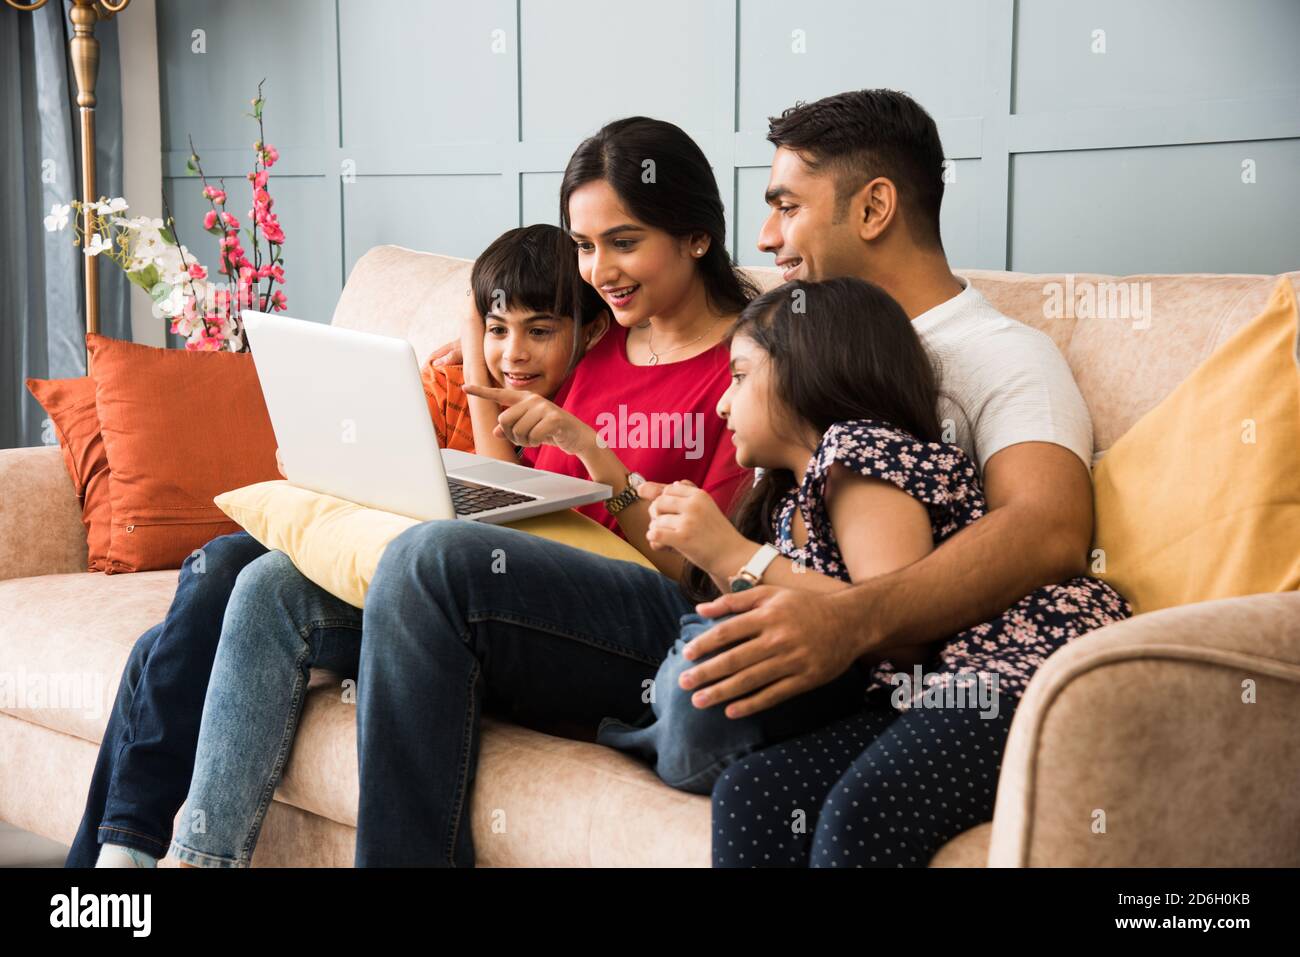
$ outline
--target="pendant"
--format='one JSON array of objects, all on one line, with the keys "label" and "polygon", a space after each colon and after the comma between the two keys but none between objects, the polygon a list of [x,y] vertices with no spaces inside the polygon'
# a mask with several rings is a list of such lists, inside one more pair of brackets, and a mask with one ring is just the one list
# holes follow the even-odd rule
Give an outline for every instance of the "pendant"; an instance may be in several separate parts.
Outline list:
[{"label": "pendant", "polygon": [[652,356],[647,366],[652,366],[657,365],[659,360],[659,356],[652,353]]}]

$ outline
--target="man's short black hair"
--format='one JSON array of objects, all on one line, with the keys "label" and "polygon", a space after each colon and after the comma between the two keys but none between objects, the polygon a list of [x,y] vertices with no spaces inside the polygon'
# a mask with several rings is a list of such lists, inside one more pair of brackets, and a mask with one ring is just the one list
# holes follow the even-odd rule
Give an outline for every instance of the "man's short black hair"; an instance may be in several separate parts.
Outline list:
[{"label": "man's short black hair", "polygon": [[943,151],[936,124],[926,110],[905,93],[885,88],[839,93],[811,103],[800,103],[769,119],[768,141],[797,153],[812,170],[828,169],[835,178],[836,203],[835,220],[843,218],[848,199],[871,179],[882,176],[891,180],[902,198],[905,217],[918,242],[930,241],[942,248],[940,233],[940,210],[943,194]]}]

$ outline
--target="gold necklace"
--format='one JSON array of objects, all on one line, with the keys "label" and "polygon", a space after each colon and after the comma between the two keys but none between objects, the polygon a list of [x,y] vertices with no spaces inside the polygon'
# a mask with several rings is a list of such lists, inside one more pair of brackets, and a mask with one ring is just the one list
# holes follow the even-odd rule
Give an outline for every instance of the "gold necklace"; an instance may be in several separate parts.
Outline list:
[{"label": "gold necklace", "polygon": [[677,347],[667,350],[663,353],[657,353],[653,348],[653,325],[647,321],[647,325],[649,328],[647,339],[647,347],[650,352],[652,357],[647,366],[653,366],[658,364],[661,355],[667,355],[679,350],[687,347],[699,341],[712,329],[720,317],[716,317],[703,332],[694,339]]}]

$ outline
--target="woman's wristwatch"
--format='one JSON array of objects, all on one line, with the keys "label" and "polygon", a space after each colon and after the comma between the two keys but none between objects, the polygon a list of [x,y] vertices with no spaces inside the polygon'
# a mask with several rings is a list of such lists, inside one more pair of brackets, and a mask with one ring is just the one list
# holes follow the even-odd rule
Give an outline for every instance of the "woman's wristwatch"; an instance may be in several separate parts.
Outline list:
[{"label": "woman's wristwatch", "polygon": [[627,485],[621,493],[608,499],[604,503],[606,509],[609,514],[615,515],[637,500],[639,496],[637,490],[645,481],[644,477],[636,472],[629,472],[627,479]]},{"label": "woman's wristwatch", "polygon": [[734,576],[729,579],[730,591],[735,592],[746,590],[759,584],[768,567],[781,554],[772,544],[763,544],[741,570]]}]

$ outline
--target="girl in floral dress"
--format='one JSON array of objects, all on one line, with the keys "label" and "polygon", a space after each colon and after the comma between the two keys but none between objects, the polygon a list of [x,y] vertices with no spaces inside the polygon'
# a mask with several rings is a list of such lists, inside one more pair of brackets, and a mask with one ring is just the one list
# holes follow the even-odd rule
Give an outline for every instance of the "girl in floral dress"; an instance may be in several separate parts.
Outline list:
[{"label": "girl in floral dress", "polygon": [[[1100,580],[1082,576],[1035,590],[999,616],[935,644],[862,659],[835,681],[749,717],[729,719],[721,707],[696,708],[677,678],[703,661],[682,658],[683,646],[716,622],[696,614],[683,616],[681,635],[658,672],[648,712],[635,726],[606,718],[597,740],[644,757],[671,786],[715,796],[715,863],[923,865],[943,842],[990,814],[998,764],[1013,710],[1032,676],[1052,652],[1073,639],[1132,614],[1126,600]],[[754,300],[738,319],[731,336],[732,384],[718,406],[736,442],[738,464],[764,471],[729,521],[707,495],[684,482],[665,488],[673,504],[651,523],[651,538],[680,551],[692,564],[686,586],[699,600],[734,587],[736,573],[766,541],[780,553],[761,574],[764,583],[827,592],[909,565],[986,513],[978,470],[961,447],[940,441],[936,378],[930,358],[902,308],[881,289],[856,278],[789,283]],[[810,806],[859,818],[856,839],[808,848],[788,819]],[[771,766],[770,784],[757,794],[752,773],[742,777],[751,793],[734,793],[726,770],[744,760]],[[719,826],[718,816],[747,819],[750,826]],[[726,837],[736,858],[716,846]]]}]

